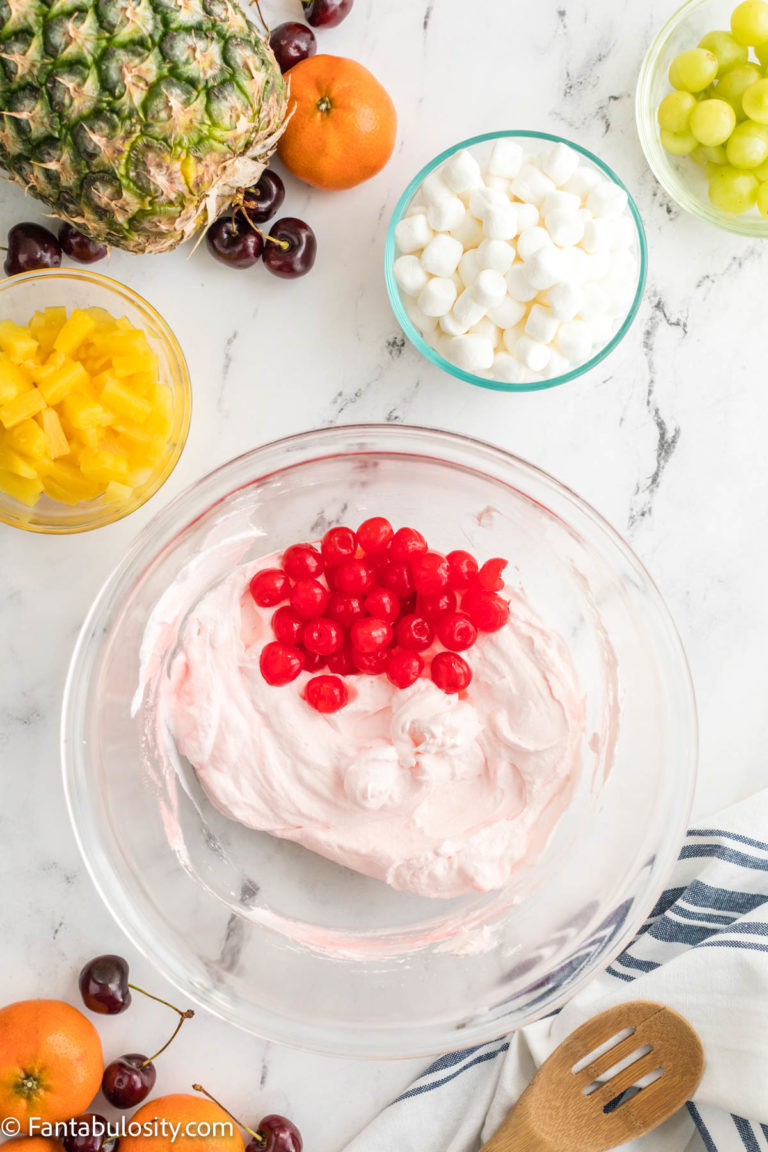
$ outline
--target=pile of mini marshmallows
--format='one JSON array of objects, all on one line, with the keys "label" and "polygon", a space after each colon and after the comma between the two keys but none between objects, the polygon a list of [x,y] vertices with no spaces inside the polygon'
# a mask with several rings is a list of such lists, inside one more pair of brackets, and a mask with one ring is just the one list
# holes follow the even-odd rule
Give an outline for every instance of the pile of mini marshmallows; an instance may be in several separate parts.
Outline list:
[{"label": "pile of mini marshmallows", "polygon": [[637,287],[638,263],[635,226],[624,189],[604,177],[567,145],[558,143],[541,156],[528,155],[514,138],[495,141],[484,170],[472,152],[460,150],[426,178],[394,231],[399,253],[392,268],[407,314],[428,343],[457,368],[501,382],[526,384],[559,376],[580,365],[607,344],[626,315]]}]

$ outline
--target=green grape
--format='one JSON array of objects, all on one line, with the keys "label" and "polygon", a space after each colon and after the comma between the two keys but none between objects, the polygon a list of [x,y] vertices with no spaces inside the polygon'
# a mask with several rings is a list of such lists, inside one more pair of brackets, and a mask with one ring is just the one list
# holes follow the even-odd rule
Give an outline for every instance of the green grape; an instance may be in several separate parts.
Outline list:
[{"label": "green grape", "polygon": [[733,10],[731,17],[731,32],[740,45],[750,46],[761,44],[768,39],[768,4],[763,0],[745,0]]},{"label": "green grape", "polygon": [[723,144],[730,136],[736,125],[736,115],[732,105],[725,101],[718,99],[706,99],[696,104],[690,115],[690,131],[702,145],[713,146]]},{"label": "green grape", "polygon": [[690,154],[696,147],[698,142],[691,132],[687,131],[680,133],[673,133],[661,128],[660,134],[661,142],[664,149],[671,154],[681,156]]},{"label": "green grape", "polygon": [[766,42],[755,47],[755,53],[761,65],[764,67],[768,66],[768,40]]},{"label": "green grape", "polygon": [[764,162],[753,170],[755,177],[761,182],[768,182],[768,158]]},{"label": "green grape", "polygon": [[764,182],[759,185],[757,196],[757,206],[762,216],[768,218],[768,182]]},{"label": "green grape", "polygon": [[712,31],[703,37],[697,47],[711,52],[718,58],[718,75],[722,75],[726,71],[738,64],[747,63],[748,59],[748,49],[737,42],[729,32],[723,31]]},{"label": "green grape", "polygon": [[709,182],[709,198],[714,207],[726,213],[737,215],[747,211],[756,203],[758,182],[753,174],[726,165],[722,167],[715,167],[708,170]]},{"label": "green grape", "polygon": [[696,48],[688,50],[676,56],[672,62],[669,71],[669,81],[674,88],[690,92],[700,92],[705,88],[715,79],[718,69],[717,57],[713,53],[703,49]]},{"label": "green grape", "polygon": [[724,100],[731,104],[736,114],[738,120],[745,119],[745,114],[742,107],[742,97],[746,89],[762,77],[759,68],[752,62],[742,65],[737,65],[719,79],[716,86],[716,92],[717,98]]},{"label": "green grape", "polygon": [[708,146],[700,145],[689,155],[697,164],[704,165],[710,164],[715,165],[722,165],[727,163],[727,157],[725,147],[721,145],[715,146]]},{"label": "green grape", "polygon": [[666,96],[661,102],[657,111],[657,119],[660,127],[671,133],[681,133],[687,130],[691,114],[696,105],[696,99],[691,93],[684,91],[674,91]]},{"label": "green grape", "polygon": [[749,86],[745,91],[742,98],[742,107],[747,116],[759,124],[768,125],[768,79],[761,79]]},{"label": "green grape", "polygon": [[728,141],[726,148],[728,163],[736,168],[751,169],[758,167],[768,156],[768,140],[762,130],[762,126],[747,121],[738,125]]}]

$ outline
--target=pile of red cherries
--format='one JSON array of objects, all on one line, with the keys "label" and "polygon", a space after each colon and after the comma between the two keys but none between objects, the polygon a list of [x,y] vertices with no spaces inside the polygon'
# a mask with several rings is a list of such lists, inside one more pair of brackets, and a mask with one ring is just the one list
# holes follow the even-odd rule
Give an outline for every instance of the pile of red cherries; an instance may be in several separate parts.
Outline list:
[{"label": "pile of red cherries", "polygon": [[470,666],[459,653],[472,648],[480,633],[500,630],[509,619],[509,603],[500,596],[507,561],[496,557],[480,566],[472,554],[458,549],[446,555],[430,550],[423,534],[408,526],[395,531],[388,519],[373,516],[355,530],[336,526],[327,532],[318,547],[304,542],[291,546],[283,554],[281,567],[261,570],[250,580],[250,593],[259,608],[277,608],[271,620],[275,640],[266,644],[260,655],[260,672],[269,685],[282,686],[294,681],[302,671],[326,673],[310,677],[304,688],[305,702],[321,713],[336,712],[349,702],[350,693],[344,678],[358,674],[383,675],[397,688],[406,689],[424,674],[426,650],[442,647],[431,655],[428,672],[433,683],[448,694],[465,691],[473,677]]}]

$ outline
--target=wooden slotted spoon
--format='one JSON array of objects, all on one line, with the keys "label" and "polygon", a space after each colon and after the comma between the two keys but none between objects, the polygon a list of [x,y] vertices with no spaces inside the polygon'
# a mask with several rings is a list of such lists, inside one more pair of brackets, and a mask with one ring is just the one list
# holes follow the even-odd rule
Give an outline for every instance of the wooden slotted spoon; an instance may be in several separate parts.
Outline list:
[{"label": "wooden slotted spoon", "polygon": [[701,1077],[705,1060],[699,1037],[686,1020],[667,1007],[653,1002],[635,1001],[621,1004],[596,1016],[572,1033],[546,1060],[495,1134],[483,1146],[482,1152],[606,1152],[658,1126],[678,1110],[691,1097]]}]

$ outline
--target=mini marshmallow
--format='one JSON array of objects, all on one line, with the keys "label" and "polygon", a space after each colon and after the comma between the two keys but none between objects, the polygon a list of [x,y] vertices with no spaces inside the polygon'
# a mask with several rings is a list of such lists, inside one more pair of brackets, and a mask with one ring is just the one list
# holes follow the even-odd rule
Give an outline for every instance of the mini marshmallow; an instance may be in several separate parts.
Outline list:
[{"label": "mini marshmallow", "polygon": [[487,188],[497,190],[503,192],[506,199],[509,199],[509,180],[503,177],[494,175],[485,174],[485,181]]},{"label": "mini marshmallow", "polygon": [[633,246],[635,238],[635,225],[631,218],[627,216],[623,216],[619,218],[611,221],[611,232],[612,236],[611,247],[613,251],[627,249]]},{"label": "mini marshmallow", "polygon": [[455,192],[459,194],[483,186],[482,172],[479,163],[469,151],[462,149],[454,154],[443,166],[441,175],[445,183]]},{"label": "mini marshmallow", "polygon": [[514,355],[514,351],[519,340],[524,334],[524,329],[522,325],[517,325],[503,330],[502,342],[505,348],[510,354]]},{"label": "mini marshmallow", "polygon": [[468,330],[468,326],[460,322],[456,317],[454,311],[452,311],[439,318],[438,325],[441,331],[447,336],[452,337],[463,334]]},{"label": "mini marshmallow", "polygon": [[420,309],[428,316],[438,318],[449,312],[456,301],[458,293],[455,285],[452,279],[440,277],[433,277],[425,286],[419,295],[417,303]]},{"label": "mini marshmallow", "polygon": [[[470,290],[466,288],[459,296],[454,305],[452,314],[456,323],[461,326],[461,332],[465,332],[479,322],[484,316],[486,312],[485,306],[474,298]],[[457,331],[456,335],[461,334]]]},{"label": "mini marshmallow", "polygon": [[517,234],[519,226],[517,207],[508,201],[507,203],[491,204],[486,208],[482,216],[483,231],[488,239],[507,240],[514,238]]},{"label": "mini marshmallow", "polygon": [[585,283],[590,278],[590,257],[580,247],[574,247],[563,249],[566,260],[566,275],[563,279],[577,287]]},{"label": "mini marshmallow", "polygon": [[476,248],[465,251],[459,263],[458,272],[465,287],[470,287],[474,282],[481,269],[479,259],[479,249]]},{"label": "mini marshmallow", "polygon": [[515,250],[514,246],[502,240],[484,239],[478,247],[477,252],[480,269],[493,269],[503,275],[508,271],[515,259]]},{"label": "mini marshmallow", "polygon": [[589,323],[607,311],[610,303],[609,297],[603,288],[597,283],[586,283],[581,290],[581,300],[579,310],[579,317]]},{"label": "mini marshmallow", "polygon": [[547,214],[545,218],[546,227],[553,242],[560,247],[570,247],[577,244],[582,240],[585,230],[584,223],[576,212],[563,209],[554,209]]},{"label": "mini marshmallow", "polygon": [[561,325],[557,335],[557,347],[561,354],[569,360],[574,366],[583,363],[589,356],[592,350],[593,342],[592,336],[589,326],[582,320],[575,319]]},{"label": "mini marshmallow", "polygon": [[398,222],[395,229],[395,241],[401,253],[410,254],[420,250],[426,246],[433,237],[433,232],[424,213],[405,217]]},{"label": "mini marshmallow", "polygon": [[426,177],[421,186],[420,193],[428,205],[438,204],[440,200],[452,197],[454,194],[442,178],[439,173],[433,171]]},{"label": "mini marshmallow", "polygon": [[[567,260],[562,249],[549,245],[536,252],[524,265],[530,284],[538,290],[545,290],[567,278]],[[533,365],[527,365],[537,370]]]},{"label": "mini marshmallow", "polygon": [[520,233],[536,226],[539,222],[539,210],[534,204],[520,203],[516,205],[518,216],[518,227]]},{"label": "mini marshmallow", "polygon": [[426,205],[421,202],[421,200],[416,197],[408,204],[402,216],[406,217],[414,215],[423,214],[426,212]]},{"label": "mini marshmallow", "polygon": [[488,310],[488,316],[494,324],[503,329],[514,328],[526,315],[526,305],[507,294],[500,304]]},{"label": "mini marshmallow", "polygon": [[480,271],[472,286],[467,290],[471,292],[473,298],[487,310],[500,304],[504,299],[507,293],[507,282],[501,273],[492,269],[485,268]]},{"label": "mini marshmallow", "polygon": [[575,151],[560,141],[542,158],[541,165],[542,171],[559,187],[565,185],[573,175],[579,165],[579,156]]},{"label": "mini marshmallow", "polygon": [[515,351],[516,358],[528,368],[535,372],[543,372],[549,363],[551,355],[551,350],[546,344],[540,343],[525,335],[516,342]]},{"label": "mini marshmallow", "polygon": [[487,171],[491,175],[512,179],[518,175],[523,161],[523,150],[520,144],[509,138],[501,138],[494,143],[487,166]]},{"label": "mini marshmallow", "polygon": [[494,379],[507,383],[525,383],[525,368],[514,356],[507,352],[497,352],[494,358],[492,369]]},{"label": "mini marshmallow", "polygon": [[604,279],[608,272],[611,265],[611,254],[607,251],[587,255],[587,280],[592,281],[598,281]]},{"label": "mini marshmallow", "polygon": [[457,269],[463,253],[463,248],[460,242],[451,236],[441,233],[432,238],[422,252],[421,261],[423,268],[434,276],[443,277],[450,277]]},{"label": "mini marshmallow", "polygon": [[494,204],[505,204],[509,203],[508,195],[499,190],[484,186],[471,191],[469,197],[468,210],[477,219],[482,220],[486,209]]},{"label": "mini marshmallow", "polygon": [[428,281],[428,276],[417,256],[413,254],[401,256],[394,261],[392,269],[395,280],[402,291],[411,296],[417,296]]},{"label": "mini marshmallow", "polygon": [[628,197],[625,189],[611,181],[601,179],[590,191],[586,199],[586,206],[595,216],[601,219],[610,220],[617,218],[627,209]]},{"label": "mini marshmallow", "polygon": [[546,229],[540,226],[535,226],[520,233],[517,243],[517,251],[520,258],[525,261],[529,260],[535,253],[544,247],[551,244],[551,239],[549,234]]},{"label": "mini marshmallow", "polygon": [[553,285],[546,294],[548,303],[554,316],[561,322],[571,320],[578,314],[581,301],[581,291],[568,281]]},{"label": "mini marshmallow", "polygon": [[476,335],[481,337],[490,341],[495,348],[499,342],[501,335],[500,329],[486,316],[469,329],[469,334]]},{"label": "mini marshmallow", "polygon": [[465,214],[460,224],[451,230],[451,235],[460,242],[465,250],[472,249],[478,246],[483,237],[482,225],[478,220],[465,210]]},{"label": "mini marshmallow", "polygon": [[547,345],[552,341],[556,334],[560,323],[550,308],[538,303],[531,307],[525,326],[525,333],[534,340]]},{"label": "mini marshmallow", "polygon": [[545,217],[551,212],[558,210],[573,212],[578,212],[581,208],[581,199],[573,194],[560,190],[555,190],[548,195],[541,204],[541,212]]},{"label": "mini marshmallow", "polygon": [[610,221],[602,219],[592,219],[585,225],[582,246],[587,253],[610,252],[613,240],[613,229]]},{"label": "mini marshmallow", "polygon": [[512,266],[506,275],[507,290],[510,296],[517,301],[525,303],[535,298],[538,292],[537,288],[532,285],[528,273],[528,264],[519,263]]},{"label": "mini marshmallow", "polygon": [[589,321],[589,325],[592,335],[594,348],[599,349],[604,347],[613,335],[616,327],[615,320],[604,313],[595,317]]},{"label": "mini marshmallow", "polygon": [[426,315],[414,300],[405,299],[404,304],[405,310],[407,315],[418,331],[424,335],[428,335],[434,332],[437,322],[435,318]]},{"label": "mini marshmallow", "polygon": [[446,345],[448,359],[458,367],[466,371],[473,372],[483,371],[491,368],[493,364],[495,353],[494,345],[488,340],[476,335],[467,334],[451,338]]},{"label": "mini marshmallow", "polygon": [[579,165],[574,171],[571,177],[567,180],[563,186],[564,190],[578,196],[582,200],[586,198],[593,187],[601,181],[601,178],[593,168]]},{"label": "mini marshmallow", "polygon": [[455,196],[447,196],[431,204],[427,211],[427,218],[430,225],[436,232],[452,232],[462,221],[466,214],[466,210],[461,200]]},{"label": "mini marshmallow", "polygon": [[540,169],[528,163],[510,184],[510,191],[519,199],[525,202],[535,204],[538,208],[550,192],[555,191],[555,185]]},{"label": "mini marshmallow", "polygon": [[551,379],[564,375],[572,370],[573,365],[567,359],[556,350],[552,350],[549,363],[547,369],[547,376]]}]

